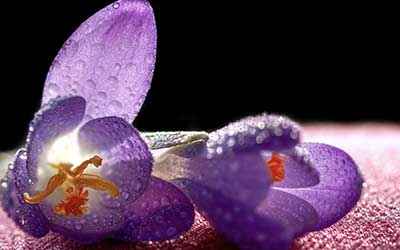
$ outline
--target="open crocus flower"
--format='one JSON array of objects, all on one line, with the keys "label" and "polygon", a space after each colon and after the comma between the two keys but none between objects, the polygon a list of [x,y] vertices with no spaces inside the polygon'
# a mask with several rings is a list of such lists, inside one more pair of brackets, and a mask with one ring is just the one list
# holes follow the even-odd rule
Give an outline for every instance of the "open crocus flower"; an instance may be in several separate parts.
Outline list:
[{"label": "open crocus flower", "polygon": [[349,212],[359,199],[362,185],[362,179],[352,158],[341,150],[329,145],[314,143],[300,143],[300,130],[297,124],[284,117],[272,115],[261,115],[256,117],[250,117],[231,124],[210,134],[207,143],[200,141],[184,146],[175,147],[161,155],[157,160],[155,173],[162,178],[173,180],[190,196],[200,211],[215,227],[221,233],[244,249],[288,249],[294,237],[330,226]]},{"label": "open crocus flower", "polygon": [[134,127],[130,123],[136,116],[149,88],[155,61],[156,33],[154,18],[151,7],[146,1],[132,0],[122,0],[103,9],[83,23],[69,39],[59,53],[52,66],[46,80],[41,108],[30,125],[28,137],[25,148],[18,151],[14,163],[10,165],[6,178],[1,185],[3,189],[2,206],[7,213],[23,231],[36,237],[41,237],[51,230],[73,239],[84,242],[92,242],[107,237],[133,241],[171,239],[190,228],[194,216],[193,207],[189,199],[174,185],[160,179],[151,176],[153,159],[148,147]]}]

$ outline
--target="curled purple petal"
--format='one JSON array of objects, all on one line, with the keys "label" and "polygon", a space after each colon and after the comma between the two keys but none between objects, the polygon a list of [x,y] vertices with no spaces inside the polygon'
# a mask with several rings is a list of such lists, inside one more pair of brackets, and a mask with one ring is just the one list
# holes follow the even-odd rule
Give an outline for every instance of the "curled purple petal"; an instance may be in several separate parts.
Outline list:
[{"label": "curled purple petal", "polygon": [[272,218],[280,223],[281,225],[289,230],[293,231],[296,236],[298,236],[304,232],[311,231],[318,221],[318,215],[315,210],[310,204],[303,200],[293,195],[277,189],[271,188],[268,193],[268,196],[258,205],[256,209],[257,213],[264,217]]},{"label": "curled purple petal", "polygon": [[29,128],[29,132],[27,142],[27,167],[29,176],[33,182],[36,182],[36,172],[39,159],[51,142],[59,136],[71,131],[79,125],[83,118],[85,112],[86,102],[82,97],[75,96],[71,97],[55,98],[41,108],[35,115],[35,117],[31,123]]},{"label": "curled purple petal", "polygon": [[58,96],[73,95],[83,96],[87,101],[88,105],[85,120],[107,116],[115,116],[122,117],[128,121],[133,121],[141,106],[149,89],[154,67],[156,52],[156,27],[152,8],[147,1],[139,0],[122,0],[112,4],[101,10],[84,22],[70,37],[59,52],[52,65],[47,77],[44,89],[42,104],[46,103],[51,99]]},{"label": "curled purple petal", "polygon": [[101,176],[111,181],[119,187],[121,194],[118,198],[111,198],[106,195],[102,195],[102,199],[105,206],[119,208],[133,202],[145,191],[149,182],[152,169],[153,158],[146,144],[140,136],[138,131],[122,118],[116,117],[105,117],[92,120],[88,122],[80,128],[79,135],[79,143],[83,151],[90,153],[94,152],[103,158],[103,163],[100,169]]},{"label": "curled purple petal", "polygon": [[212,224],[217,230],[230,240],[238,244],[243,249],[288,249],[291,243],[293,235],[293,231],[289,228],[283,227],[279,222],[272,217],[264,216],[266,214],[258,213],[247,205],[227,197],[218,191],[209,188],[201,184],[188,179],[175,179],[174,182],[188,194],[194,202],[200,211]]},{"label": "curled purple petal", "polygon": [[7,174],[7,183],[5,192],[2,195],[2,204],[3,208],[7,213],[9,217],[13,219],[16,224],[25,232],[35,237],[41,237],[47,234],[49,230],[48,221],[37,205],[29,205],[23,201],[23,193],[27,191],[31,182],[28,176],[26,165],[26,154],[25,150],[19,150],[13,163],[11,164]]},{"label": "curled purple petal", "polygon": [[236,153],[232,151],[227,151],[214,154],[211,158],[208,150],[210,149],[201,143],[196,149],[197,152],[190,152],[196,156],[187,159],[188,151],[176,152],[172,154],[168,154],[163,162],[158,162],[155,166],[155,174],[165,179],[170,179],[183,178],[192,180],[210,188],[218,191],[230,199],[239,201],[249,206],[254,206],[264,199],[272,182],[270,175],[266,168],[264,160],[259,151],[245,151]]},{"label": "curled purple petal", "polygon": [[318,221],[312,230],[318,230],[329,226],[336,222],[349,212],[356,204],[361,194],[362,184],[362,178],[355,163],[348,154],[339,149],[329,145],[314,143],[305,143],[300,145],[309,151],[311,160],[315,169],[319,172],[320,178],[319,183],[313,186],[298,188],[278,188],[282,191],[293,195],[309,203],[315,209],[318,214]]},{"label": "curled purple petal", "polygon": [[296,123],[285,117],[281,116],[263,114],[258,116],[248,117],[232,123],[214,132],[210,133],[210,138],[207,143],[208,147],[216,152],[220,151],[231,150],[237,151],[244,150],[256,150],[260,149],[274,151],[280,151],[291,148],[299,142],[300,132],[299,126]]},{"label": "curled purple petal", "polygon": [[156,171],[161,177],[174,179],[177,178],[186,178],[200,183],[210,188],[220,192],[227,197],[233,200],[237,200],[250,207],[254,207],[265,198],[272,181],[264,156],[264,151],[273,152],[287,151],[292,149],[299,141],[299,128],[297,124],[284,117],[266,114],[254,117],[249,117],[233,123],[223,128],[211,133],[206,145],[202,143],[196,143],[188,147],[179,148],[169,151],[164,159],[168,162],[164,164],[158,162]]},{"label": "curled purple petal", "polygon": [[189,199],[176,187],[172,184],[155,177],[152,177],[151,181],[146,191],[137,201],[133,203],[126,209],[125,213],[128,220],[124,228],[115,234],[115,238],[124,240],[133,241],[163,240],[175,238],[186,231],[192,226],[194,218],[194,208]]}]

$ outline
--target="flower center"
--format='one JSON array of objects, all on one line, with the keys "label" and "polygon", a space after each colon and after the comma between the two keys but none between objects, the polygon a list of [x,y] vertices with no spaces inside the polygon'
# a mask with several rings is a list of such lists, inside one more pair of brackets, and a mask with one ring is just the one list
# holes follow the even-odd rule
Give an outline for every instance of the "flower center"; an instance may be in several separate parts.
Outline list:
[{"label": "flower center", "polygon": [[57,174],[53,175],[48,181],[46,188],[32,196],[27,193],[24,193],[24,199],[27,204],[39,204],[55,191],[59,187],[64,186],[64,199],[59,202],[54,208],[54,212],[60,215],[69,216],[69,215],[80,216],[87,212],[88,192],[85,188],[89,188],[100,191],[107,192],[113,198],[119,196],[119,189],[113,182],[106,180],[97,175],[84,173],[86,169],[89,165],[93,165],[98,168],[102,163],[102,157],[96,155],[84,161],[79,165],[74,168],[72,164],[64,163],[55,164],[49,163],[50,166],[58,170]]},{"label": "flower center", "polygon": [[279,182],[283,180],[285,176],[285,164],[283,156],[280,155],[280,154],[273,152],[270,158],[271,159],[266,160],[266,164],[267,170],[271,173],[272,179],[275,182]]}]

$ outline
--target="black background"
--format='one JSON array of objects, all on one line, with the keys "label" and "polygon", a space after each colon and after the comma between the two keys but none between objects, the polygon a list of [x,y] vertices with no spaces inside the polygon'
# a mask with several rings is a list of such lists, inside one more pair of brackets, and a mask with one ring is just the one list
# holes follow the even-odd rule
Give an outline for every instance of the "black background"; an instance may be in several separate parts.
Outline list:
[{"label": "black background", "polygon": [[[395,87],[399,84],[398,71],[398,32],[390,6],[382,8],[371,5],[296,5],[285,3],[281,6],[262,5],[262,1],[180,1],[152,0],[152,4],[156,15],[158,34],[158,58],[152,88],[140,113],[134,124],[141,130],[211,130],[243,116],[265,112],[282,113],[301,121],[337,121],[341,122],[364,121],[400,121],[399,94]],[[8,1],[2,4],[1,26],[2,70],[0,97],[1,113],[0,150],[10,149],[23,142],[29,122],[40,105],[42,87],[50,64],[63,43],[74,30],[86,19],[111,1],[95,0],[58,0],[54,1]]]}]

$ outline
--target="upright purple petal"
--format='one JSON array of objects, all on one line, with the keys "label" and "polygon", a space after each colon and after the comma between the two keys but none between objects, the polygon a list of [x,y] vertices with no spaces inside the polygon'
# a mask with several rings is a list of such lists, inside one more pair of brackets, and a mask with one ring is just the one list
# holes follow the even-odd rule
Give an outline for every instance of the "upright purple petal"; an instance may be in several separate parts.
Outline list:
[{"label": "upright purple petal", "polygon": [[120,231],[116,233],[115,238],[124,240],[133,241],[164,240],[175,238],[186,231],[192,226],[194,218],[194,208],[189,199],[176,187],[172,184],[155,177],[152,177],[151,181],[146,191],[137,201],[133,203],[126,209],[125,213],[128,220],[126,226]]},{"label": "upright purple petal", "polygon": [[46,147],[55,139],[61,135],[71,131],[79,125],[83,118],[85,111],[86,101],[81,97],[75,96],[71,97],[55,98],[41,108],[35,115],[35,117],[31,123],[29,128],[29,132],[27,142],[27,167],[29,176],[33,182],[36,182],[36,170],[39,158],[46,150]]},{"label": "upright purple petal", "polygon": [[281,188],[275,187],[275,188],[304,200],[310,204],[315,209],[318,214],[318,222],[311,230],[318,230],[327,227],[331,225],[340,219],[352,209],[359,199],[361,192],[363,180],[354,161],[344,151],[329,145],[314,143],[306,143],[299,145],[309,151],[311,160],[316,170],[319,172],[320,180],[318,184],[312,186],[296,188]]},{"label": "upright purple petal", "polygon": [[117,208],[126,206],[126,205],[135,201],[146,189],[149,182],[152,169],[153,158],[146,144],[140,136],[137,130],[124,119],[117,117],[105,117],[92,120],[83,125],[79,132],[79,142],[82,149],[88,153],[95,153],[100,155],[103,159],[103,163],[99,170],[102,177],[111,181],[119,187],[121,194],[118,198],[112,198],[102,194],[104,205]]},{"label": "upright purple petal", "polygon": [[42,104],[57,96],[63,96],[71,94],[83,96],[87,101],[88,105],[85,120],[107,116],[119,116],[130,122],[135,118],[142,104],[149,89],[154,67],[156,52],[156,27],[152,8],[146,0],[120,0],[101,10],[84,22],[71,36],[64,45],[53,62],[47,77],[44,90]]},{"label": "upright purple petal", "polygon": [[43,237],[49,230],[48,221],[41,211],[38,205],[30,205],[24,202],[23,197],[23,193],[28,191],[32,181],[29,179],[26,164],[26,154],[25,150],[19,150],[13,163],[10,167],[7,174],[7,184],[5,192],[3,193],[2,202],[3,209],[7,212],[8,216],[13,219],[16,224],[25,232],[35,237]]}]

